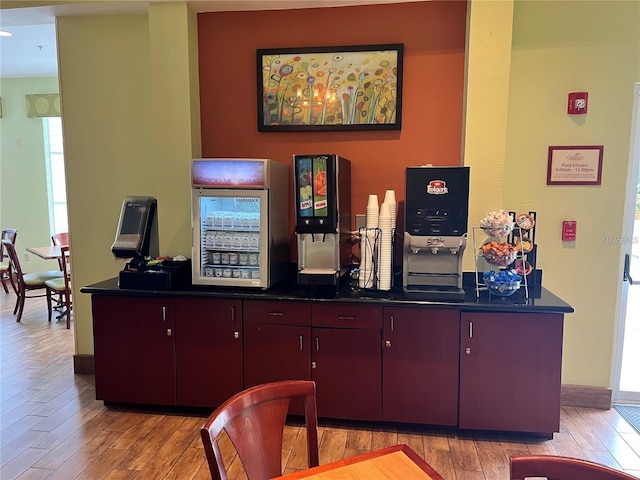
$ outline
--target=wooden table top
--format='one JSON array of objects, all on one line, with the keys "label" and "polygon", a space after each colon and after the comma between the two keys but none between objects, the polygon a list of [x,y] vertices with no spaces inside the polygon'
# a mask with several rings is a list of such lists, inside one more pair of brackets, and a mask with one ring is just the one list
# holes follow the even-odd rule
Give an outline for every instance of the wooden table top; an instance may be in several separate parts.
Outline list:
[{"label": "wooden table top", "polygon": [[34,254],[39,257],[43,259],[57,259],[61,257],[61,246],[48,245],[50,246],[32,247],[28,247],[25,249],[29,252]]},{"label": "wooden table top", "polygon": [[322,480],[445,480],[415,452],[406,445],[402,444],[327,464],[278,477],[279,480],[309,479]]}]

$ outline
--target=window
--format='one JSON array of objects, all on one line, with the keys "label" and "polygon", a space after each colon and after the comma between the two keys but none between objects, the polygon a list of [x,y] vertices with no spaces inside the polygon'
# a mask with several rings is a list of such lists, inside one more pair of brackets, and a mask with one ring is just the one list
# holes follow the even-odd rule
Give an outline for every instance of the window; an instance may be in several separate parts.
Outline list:
[{"label": "window", "polygon": [[67,201],[62,128],[61,117],[47,117],[43,119],[44,124],[45,156],[47,176],[48,198],[49,207],[50,229],[51,234],[64,232],[68,232]]}]

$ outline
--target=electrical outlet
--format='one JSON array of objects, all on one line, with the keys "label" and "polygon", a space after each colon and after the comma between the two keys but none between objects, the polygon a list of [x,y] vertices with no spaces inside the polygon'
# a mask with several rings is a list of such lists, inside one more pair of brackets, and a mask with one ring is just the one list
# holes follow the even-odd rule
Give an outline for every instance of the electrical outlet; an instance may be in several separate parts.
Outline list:
[{"label": "electrical outlet", "polygon": [[28,261],[30,260],[30,256],[29,253],[24,253],[24,261]]}]

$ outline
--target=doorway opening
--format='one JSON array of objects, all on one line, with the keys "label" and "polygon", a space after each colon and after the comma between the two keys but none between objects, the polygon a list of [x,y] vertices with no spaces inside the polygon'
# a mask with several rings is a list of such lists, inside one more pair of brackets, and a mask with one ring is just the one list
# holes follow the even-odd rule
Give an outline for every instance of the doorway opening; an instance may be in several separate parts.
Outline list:
[{"label": "doorway opening", "polygon": [[621,289],[621,302],[615,376],[616,382],[614,390],[614,403],[640,404],[640,375],[637,367],[640,363],[640,172],[639,168],[640,160],[640,82],[634,85],[633,112],[630,147],[630,174],[627,186],[622,248],[625,260],[625,266]]}]

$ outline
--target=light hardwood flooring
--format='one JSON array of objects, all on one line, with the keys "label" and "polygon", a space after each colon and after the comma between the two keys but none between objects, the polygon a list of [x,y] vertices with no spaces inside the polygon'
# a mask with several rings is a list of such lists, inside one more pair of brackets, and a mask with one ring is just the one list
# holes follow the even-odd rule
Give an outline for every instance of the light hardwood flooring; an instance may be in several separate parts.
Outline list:
[{"label": "light hardwood flooring", "polygon": [[[16,323],[12,312],[16,296],[2,292],[0,323],[1,356],[0,455],[2,479],[85,479],[89,480],[168,479],[210,479],[198,431],[208,412],[143,411],[105,406],[95,399],[93,375],[74,375],[72,364],[74,349],[73,329],[66,330],[64,322],[47,322],[45,302],[41,299],[27,299],[22,323]],[[320,422],[320,464],[403,442],[419,453],[447,480],[508,480],[508,460],[510,455],[524,453],[549,453],[586,458],[621,469],[640,477],[640,437],[614,409],[604,410],[564,407],[561,416],[561,431],[551,440],[517,434],[465,433],[401,426],[385,426]],[[305,468],[304,430],[293,424],[286,428],[282,462],[287,472]],[[231,479],[244,478],[241,466],[229,449]]]}]

